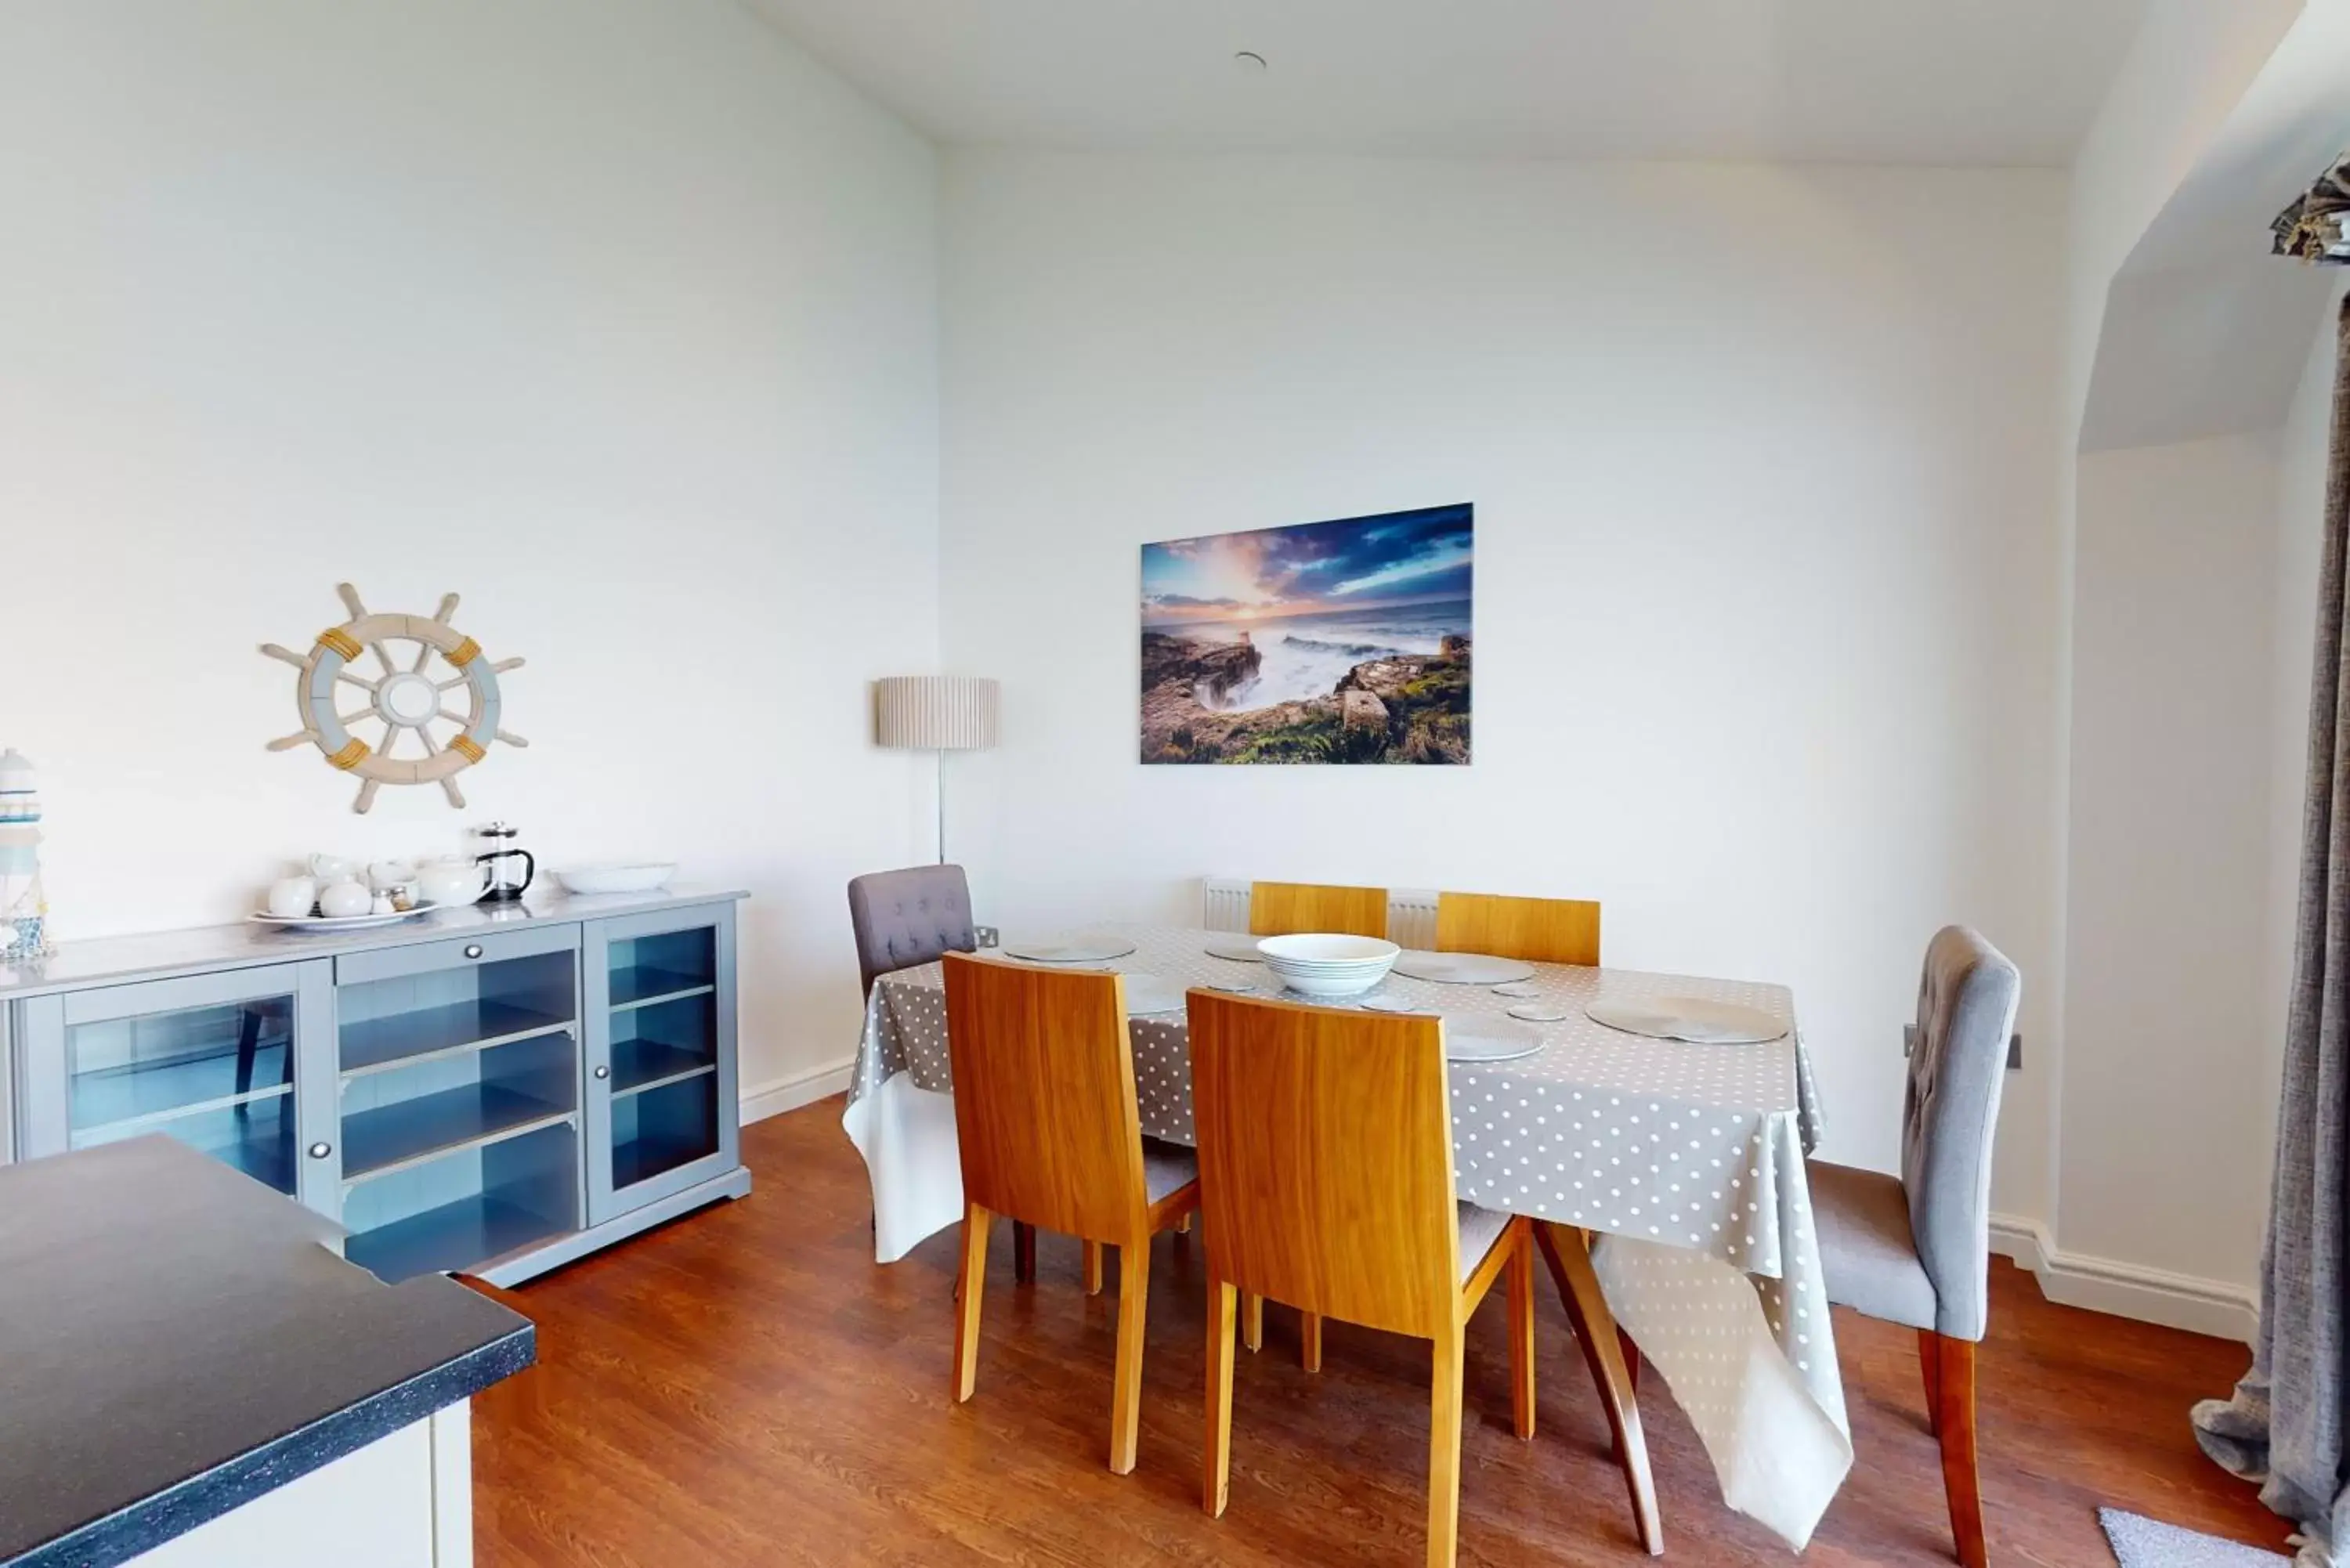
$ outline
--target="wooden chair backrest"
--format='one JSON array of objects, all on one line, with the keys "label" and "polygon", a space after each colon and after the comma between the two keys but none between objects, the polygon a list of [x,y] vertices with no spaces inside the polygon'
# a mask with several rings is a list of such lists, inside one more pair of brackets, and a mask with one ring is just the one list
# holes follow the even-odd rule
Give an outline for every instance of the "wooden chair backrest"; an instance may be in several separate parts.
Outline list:
[{"label": "wooden chair backrest", "polygon": [[1432,1338],[1456,1322],[1461,1284],[1450,1103],[1441,1022],[1439,1018],[1337,1011],[1194,990],[1189,997],[1190,1038],[1205,1243],[1215,1277],[1305,1311],[1394,1332]]},{"label": "wooden chair backrest", "polygon": [[1387,889],[1257,881],[1252,884],[1250,916],[1252,935],[1265,936],[1307,933],[1344,933],[1385,939],[1387,933],[1388,896]]},{"label": "wooden chair backrest", "polygon": [[1065,1234],[1120,1244],[1149,1234],[1137,1095],[1120,975],[1006,962],[952,953],[943,956],[953,1099],[965,1198],[995,1213]]},{"label": "wooden chair backrest", "polygon": [[1538,898],[1445,892],[1439,894],[1436,944],[1438,950],[1481,953],[1528,961],[1593,967],[1600,963],[1601,905],[1596,901]]}]

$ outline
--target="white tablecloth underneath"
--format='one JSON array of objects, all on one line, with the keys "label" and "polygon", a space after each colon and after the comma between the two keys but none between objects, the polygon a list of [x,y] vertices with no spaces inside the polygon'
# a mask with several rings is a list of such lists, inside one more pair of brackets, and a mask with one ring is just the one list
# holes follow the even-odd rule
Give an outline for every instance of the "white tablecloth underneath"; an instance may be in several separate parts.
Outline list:
[{"label": "white tablecloth underneath", "polygon": [[[1714,1463],[1726,1501],[1803,1547],[1851,1465],[1852,1449],[1803,1160],[1817,1138],[1818,1100],[1783,987],[1542,964],[1532,984],[1568,1017],[1536,1025],[1544,1048],[1514,1062],[1451,1064],[1457,1188],[1465,1200],[1596,1231],[1594,1262],[1616,1316],[1683,1407]],[[875,1195],[877,1258],[889,1262],[962,1216],[941,967],[934,964],[882,977],[870,997],[844,1124],[869,1167]],[[1789,1023],[1786,1037],[1756,1045],[1702,1045],[1624,1034],[1589,1021],[1582,1007],[1600,996],[1700,996],[1761,1008]],[[1177,1012],[1131,1020],[1141,1126],[1150,1137],[1193,1143],[1187,1020]],[[1272,978],[1260,968],[1209,956],[1218,932],[1118,926],[1138,950],[1103,966],[1190,984]],[[1378,993],[1454,1014],[1500,1014],[1528,999],[1394,976]]]}]

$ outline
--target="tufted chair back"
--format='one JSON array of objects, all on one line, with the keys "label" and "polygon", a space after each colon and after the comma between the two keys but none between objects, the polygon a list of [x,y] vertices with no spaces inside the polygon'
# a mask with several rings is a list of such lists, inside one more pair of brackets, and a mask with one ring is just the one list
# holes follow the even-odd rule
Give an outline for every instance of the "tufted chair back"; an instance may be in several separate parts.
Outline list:
[{"label": "tufted chair back", "polygon": [[966,874],[960,865],[935,865],[864,875],[849,881],[847,894],[864,992],[868,997],[878,975],[937,961],[947,951],[976,951],[977,944]]},{"label": "tufted chair back", "polygon": [[1936,934],[1925,958],[1905,1096],[1901,1174],[1916,1250],[1937,1296],[1938,1332],[1951,1337],[1978,1341],[1987,1325],[1990,1189],[1993,1141],[2005,1065],[2020,994],[2020,974],[2013,963],[1972,929],[1952,926]]}]

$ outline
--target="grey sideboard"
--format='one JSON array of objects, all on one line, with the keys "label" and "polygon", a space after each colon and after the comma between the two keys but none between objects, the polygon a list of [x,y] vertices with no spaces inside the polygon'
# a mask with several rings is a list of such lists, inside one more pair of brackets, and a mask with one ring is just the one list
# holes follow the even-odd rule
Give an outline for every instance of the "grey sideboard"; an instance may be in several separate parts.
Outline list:
[{"label": "grey sideboard", "polygon": [[0,967],[5,1060],[0,1111],[15,1159],[29,1159],[151,1133],[167,1134],[294,1198],[344,1227],[344,1255],[389,1281],[458,1270],[508,1286],[699,1206],[750,1190],[739,1153],[735,890],[590,897],[533,895],[516,906],[472,906],[353,932],[289,934],[255,924],[75,942],[38,963]]}]

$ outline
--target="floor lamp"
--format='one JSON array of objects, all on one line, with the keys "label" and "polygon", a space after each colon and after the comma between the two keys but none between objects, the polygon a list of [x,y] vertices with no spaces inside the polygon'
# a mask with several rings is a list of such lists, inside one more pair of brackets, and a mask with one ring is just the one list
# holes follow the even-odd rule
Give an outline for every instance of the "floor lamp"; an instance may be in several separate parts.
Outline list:
[{"label": "floor lamp", "polygon": [[992,679],[951,676],[907,676],[882,678],[876,685],[876,731],[878,743],[886,749],[929,750],[938,754],[938,846],[939,863],[945,864],[943,769],[947,751],[992,749],[998,741],[1001,683]]}]

